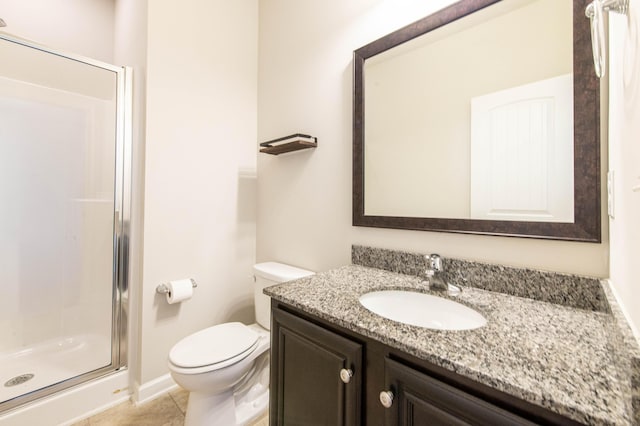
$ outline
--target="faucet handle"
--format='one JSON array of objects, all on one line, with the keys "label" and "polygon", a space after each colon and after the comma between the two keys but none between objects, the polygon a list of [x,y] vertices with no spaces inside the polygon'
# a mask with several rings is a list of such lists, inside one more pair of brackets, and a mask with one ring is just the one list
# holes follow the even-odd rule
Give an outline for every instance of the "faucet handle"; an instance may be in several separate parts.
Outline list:
[{"label": "faucet handle", "polygon": [[428,262],[428,269],[429,269],[435,272],[441,272],[442,270],[442,261],[441,257],[437,254],[432,254],[428,256],[429,257],[425,256]]}]

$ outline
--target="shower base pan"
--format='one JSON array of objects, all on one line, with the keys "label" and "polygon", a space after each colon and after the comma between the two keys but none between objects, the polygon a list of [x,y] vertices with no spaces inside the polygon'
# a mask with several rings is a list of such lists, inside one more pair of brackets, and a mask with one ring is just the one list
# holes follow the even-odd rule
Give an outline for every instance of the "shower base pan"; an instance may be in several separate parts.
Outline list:
[{"label": "shower base pan", "polygon": [[0,353],[0,404],[13,399],[109,365],[111,361],[110,355],[111,351],[110,339],[94,335],[77,335],[48,341],[28,347],[21,348],[13,352]]}]

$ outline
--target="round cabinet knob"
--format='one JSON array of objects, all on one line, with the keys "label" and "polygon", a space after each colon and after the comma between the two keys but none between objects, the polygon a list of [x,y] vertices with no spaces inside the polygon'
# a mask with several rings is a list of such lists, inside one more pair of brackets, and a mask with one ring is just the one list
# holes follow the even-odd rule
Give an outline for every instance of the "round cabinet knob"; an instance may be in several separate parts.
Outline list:
[{"label": "round cabinet knob", "polygon": [[386,408],[390,408],[392,405],[394,397],[393,393],[390,391],[381,391],[379,397],[380,401],[382,405]]},{"label": "round cabinet knob", "polygon": [[353,371],[350,369],[344,369],[344,368],[340,370],[340,378],[342,381],[342,382],[346,384],[350,382],[351,378],[353,375]]}]

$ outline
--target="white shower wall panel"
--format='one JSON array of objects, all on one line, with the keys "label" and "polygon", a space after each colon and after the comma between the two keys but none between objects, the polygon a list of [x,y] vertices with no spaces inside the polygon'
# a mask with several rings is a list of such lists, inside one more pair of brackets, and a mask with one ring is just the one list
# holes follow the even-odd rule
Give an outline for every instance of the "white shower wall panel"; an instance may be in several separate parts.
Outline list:
[{"label": "white shower wall panel", "polygon": [[[101,95],[105,91],[88,89],[81,95],[55,87],[48,87],[47,81],[34,76],[29,82],[0,77],[0,165],[2,169],[0,183],[0,231],[3,236],[0,246],[0,276],[3,292],[0,302],[0,352],[19,349],[43,341],[81,333],[107,336],[111,335],[112,294],[113,219],[114,215],[113,193],[114,181],[113,159],[115,148],[115,100]],[[78,86],[82,87],[82,76],[75,76]],[[68,75],[65,84],[74,80],[74,76]]]},{"label": "white shower wall panel", "polygon": [[104,320],[112,317],[112,256],[113,246],[112,233],[114,209],[112,200],[82,199],[72,200],[73,225],[71,241],[74,246],[73,250],[77,252],[78,263],[74,266],[78,279],[71,285],[66,285],[62,290],[61,296],[63,301],[61,323],[63,335],[94,334],[104,336],[109,336],[111,331],[110,322]]}]

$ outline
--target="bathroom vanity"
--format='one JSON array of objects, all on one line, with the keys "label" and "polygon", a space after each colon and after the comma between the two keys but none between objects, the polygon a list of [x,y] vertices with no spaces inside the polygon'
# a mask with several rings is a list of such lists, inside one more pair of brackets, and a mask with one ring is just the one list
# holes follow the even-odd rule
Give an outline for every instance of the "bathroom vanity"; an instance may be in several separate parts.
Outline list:
[{"label": "bathroom vanity", "polygon": [[398,425],[431,424],[458,424],[462,422],[491,425],[532,425],[531,418],[537,423],[566,424],[579,424],[486,388],[417,358],[299,311],[286,304],[276,303],[272,308],[273,316],[272,329],[278,343],[273,346],[272,394],[274,403],[270,412],[275,424]]},{"label": "bathroom vanity", "polygon": [[265,293],[272,297],[271,424],[403,425],[408,424],[607,424],[634,425],[633,399],[638,397],[631,381],[639,365],[638,348],[625,339],[610,307],[585,309],[466,286],[455,300],[483,314],[488,321],[484,327],[472,330],[445,331],[423,328],[388,320],[365,309],[357,300],[361,295],[374,290],[397,289],[429,292],[422,277],[358,265],[350,265],[266,289]]}]

